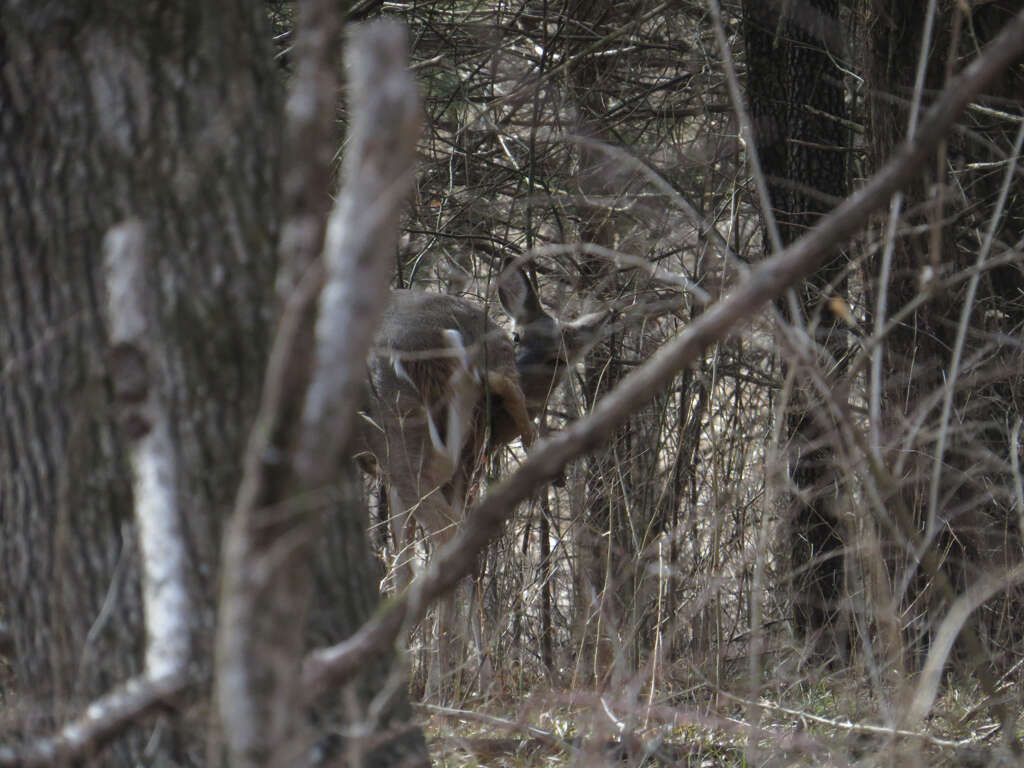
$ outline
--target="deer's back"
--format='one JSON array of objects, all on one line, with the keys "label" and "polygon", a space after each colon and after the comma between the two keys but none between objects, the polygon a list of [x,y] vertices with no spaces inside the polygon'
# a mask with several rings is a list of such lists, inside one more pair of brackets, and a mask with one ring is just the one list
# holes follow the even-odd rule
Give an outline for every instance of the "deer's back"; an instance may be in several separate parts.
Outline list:
[{"label": "deer's back", "polygon": [[432,406],[444,400],[454,379],[463,368],[475,376],[487,370],[499,371],[512,378],[516,377],[514,348],[507,335],[491,321],[482,307],[456,296],[409,290],[395,290],[377,333],[370,365],[372,384],[386,396],[388,392],[403,388],[413,391],[422,402]]}]

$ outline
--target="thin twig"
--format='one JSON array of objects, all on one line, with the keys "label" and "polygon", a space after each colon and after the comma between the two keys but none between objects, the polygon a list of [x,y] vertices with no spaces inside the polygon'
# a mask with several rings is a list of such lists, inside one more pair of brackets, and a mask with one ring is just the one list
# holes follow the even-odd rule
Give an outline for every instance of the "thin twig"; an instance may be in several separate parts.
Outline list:
[{"label": "thin twig", "polygon": [[930,110],[918,133],[901,147],[892,159],[867,183],[790,247],[751,270],[750,276],[727,297],[704,312],[675,339],[660,349],[645,365],[633,371],[583,419],[540,443],[515,474],[503,481],[476,506],[459,533],[406,592],[389,602],[377,615],[346,642],[308,654],[302,676],[307,697],[315,697],[333,682],[349,679],[369,660],[391,646],[406,620],[422,616],[430,602],[454,586],[475,564],[477,555],[502,528],[518,504],[559,473],[569,461],[602,444],[608,434],[672,381],[678,371],[695,361],[707,346],[724,338],[798,280],[820,266],[838,246],[863,226],[870,214],[884,205],[897,190],[907,185],[971,100],[1024,52],[1024,10],[1015,16],[987,49],[956,77]]}]

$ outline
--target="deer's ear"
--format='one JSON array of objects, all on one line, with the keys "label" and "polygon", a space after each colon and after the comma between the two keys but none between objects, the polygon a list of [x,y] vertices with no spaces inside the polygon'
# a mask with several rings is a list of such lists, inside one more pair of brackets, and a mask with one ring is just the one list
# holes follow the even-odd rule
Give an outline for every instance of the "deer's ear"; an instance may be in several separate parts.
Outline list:
[{"label": "deer's ear", "polygon": [[566,346],[570,351],[570,357],[577,358],[586,354],[601,338],[614,316],[614,310],[603,310],[584,315],[568,323],[563,323],[563,334],[566,340]]},{"label": "deer's ear", "polygon": [[528,277],[514,259],[506,259],[501,273],[498,279],[498,294],[501,305],[507,314],[515,320],[517,324],[522,325],[529,324],[545,314],[536,293]]}]

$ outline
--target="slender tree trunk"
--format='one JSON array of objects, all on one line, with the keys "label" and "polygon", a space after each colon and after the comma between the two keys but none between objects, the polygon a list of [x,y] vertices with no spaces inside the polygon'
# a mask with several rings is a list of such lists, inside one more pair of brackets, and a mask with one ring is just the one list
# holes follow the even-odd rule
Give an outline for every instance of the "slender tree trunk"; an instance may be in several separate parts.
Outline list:
[{"label": "slender tree trunk", "polygon": [[[586,590],[579,608],[589,618],[585,648],[586,664],[598,685],[618,684],[632,671],[623,654],[634,637],[628,622],[633,584],[630,576],[632,549],[621,481],[629,481],[628,460],[629,426],[618,429],[605,448],[586,459],[586,511],[582,558]],[[570,71],[570,82],[578,121],[577,132],[592,142],[606,141],[610,137],[604,120],[607,79],[612,71],[612,60],[588,49],[624,21],[623,8],[607,0],[599,2],[569,2],[567,16],[590,34],[579,37],[571,51],[578,57]],[[579,239],[583,241],[614,249],[616,232],[612,201],[623,189],[615,162],[595,144],[587,143],[580,145],[578,188]],[[621,336],[606,338],[585,362],[582,390],[588,407],[617,384],[623,374],[615,360],[621,359]],[[609,284],[612,267],[605,259],[580,258],[581,292],[592,297],[614,290]]]},{"label": "slender tree trunk", "polygon": [[[839,0],[799,0],[793,3],[745,1],[743,31],[747,50],[747,91],[756,147],[769,189],[771,211],[777,222],[782,247],[795,240],[846,195],[846,150],[848,142],[843,122],[846,112],[841,72],[834,64],[840,57]],[[792,497],[788,556],[794,576],[791,591],[796,629],[822,657],[848,653],[847,629],[839,610],[844,588],[843,535],[835,507],[839,492],[834,467],[828,414],[809,386],[801,386],[799,375],[786,416],[786,432],[790,444],[792,481],[801,494]],[[833,361],[842,361],[846,345],[826,300],[844,292],[843,260],[836,258],[804,283],[796,301],[799,317],[788,317],[791,323],[806,324]],[[764,239],[766,252],[773,250],[767,230]],[[784,315],[790,316],[788,302],[779,302]],[[828,372],[838,378],[841,367]]]}]

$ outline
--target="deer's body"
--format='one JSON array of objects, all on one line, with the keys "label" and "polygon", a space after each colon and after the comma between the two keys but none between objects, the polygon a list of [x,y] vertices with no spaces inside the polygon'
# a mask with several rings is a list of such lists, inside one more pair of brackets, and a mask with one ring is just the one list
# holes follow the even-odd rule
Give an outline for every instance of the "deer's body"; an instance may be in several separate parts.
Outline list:
[{"label": "deer's body", "polygon": [[435,541],[446,542],[453,533],[465,489],[489,438],[492,445],[506,444],[525,434],[528,443],[532,431],[517,374],[514,345],[502,329],[491,322],[482,307],[450,295],[396,289],[377,334],[369,365],[370,406],[364,413],[362,463],[387,483],[393,516],[409,511]]},{"label": "deer's body", "polygon": [[[568,363],[591,342],[604,316],[591,316],[571,325],[562,325],[543,310],[526,276],[517,270],[506,270],[498,286],[502,305],[517,323],[516,343],[488,317],[485,307],[451,295],[404,290],[393,291],[369,360],[369,398],[362,416],[358,454],[363,467],[380,477],[387,488],[396,550],[395,575],[398,586],[405,586],[411,572],[412,520],[421,525],[434,550],[452,538],[464,508],[466,494],[488,446],[504,445],[520,438],[528,446],[534,435],[532,420],[543,408],[548,395],[564,374]],[[456,613],[453,595],[439,608],[438,631],[439,641],[438,668],[431,671],[437,691],[449,660],[448,637]]]}]

